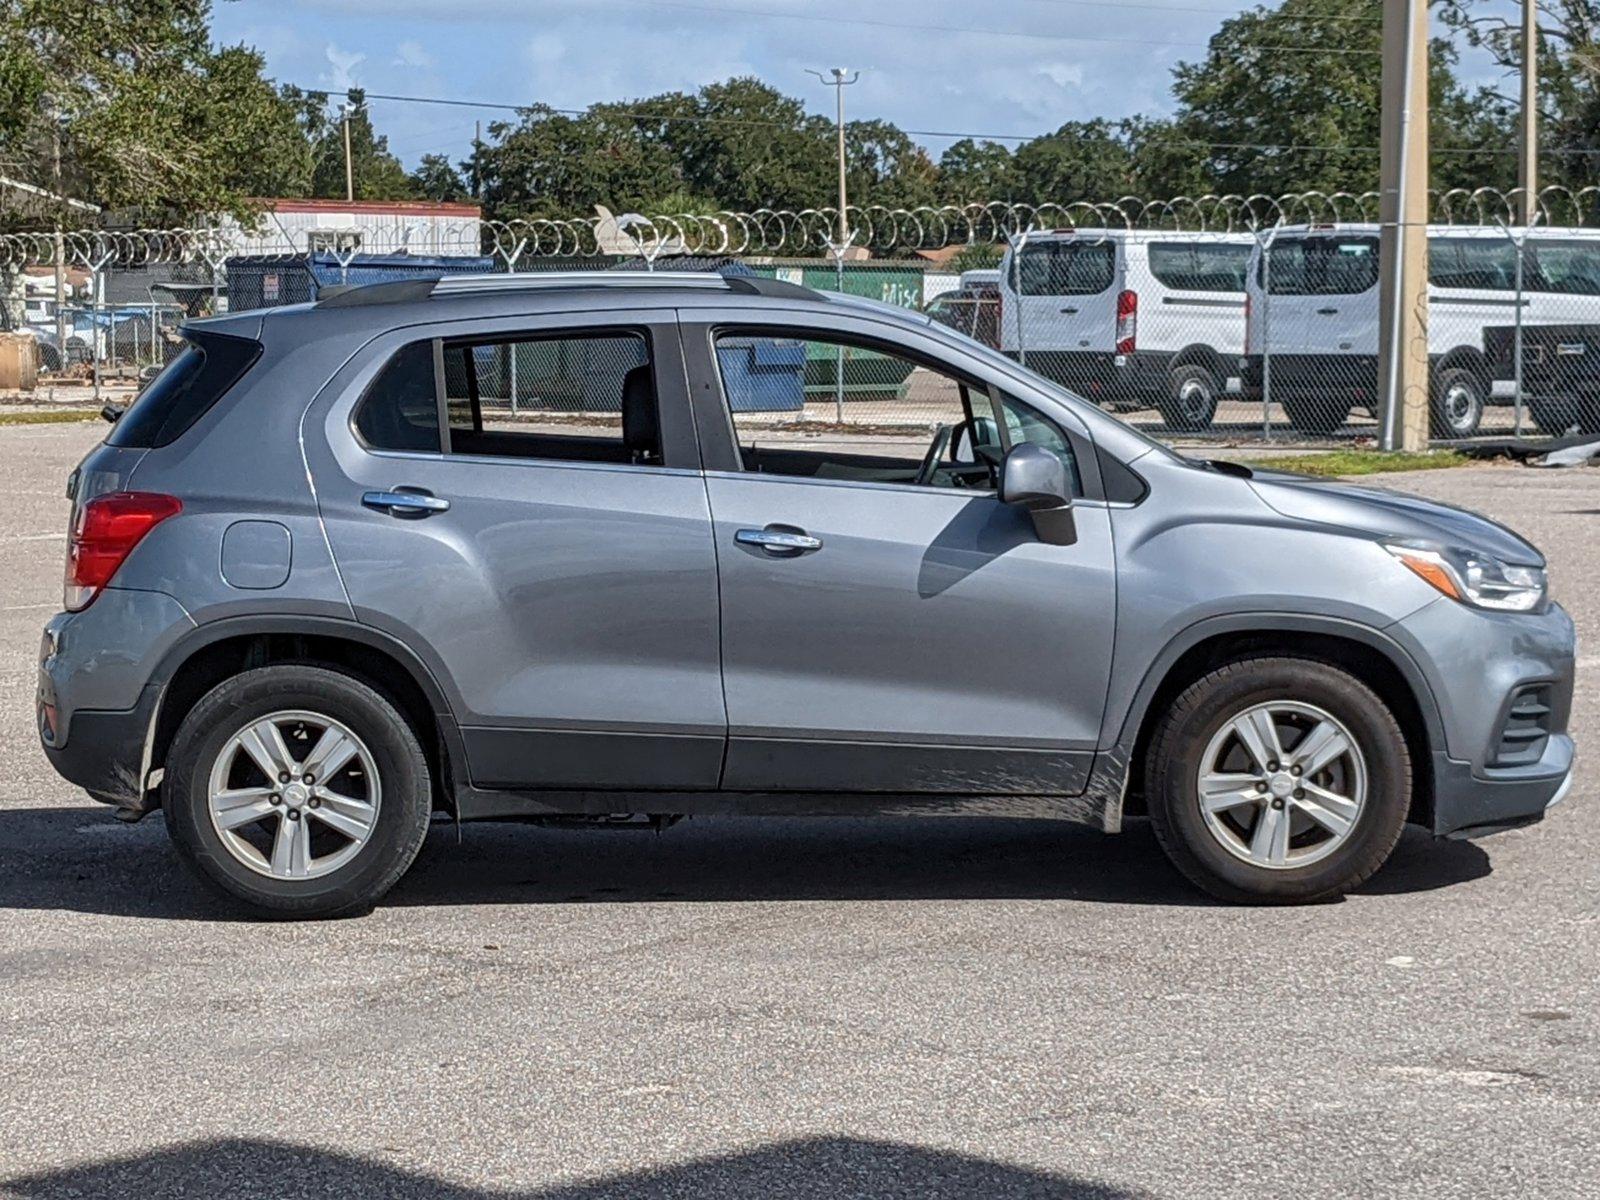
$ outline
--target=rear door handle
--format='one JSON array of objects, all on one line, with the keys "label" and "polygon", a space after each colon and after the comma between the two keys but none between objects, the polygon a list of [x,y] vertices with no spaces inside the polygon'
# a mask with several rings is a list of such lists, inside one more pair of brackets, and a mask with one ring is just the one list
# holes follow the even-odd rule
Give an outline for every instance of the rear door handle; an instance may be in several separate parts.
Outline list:
[{"label": "rear door handle", "polygon": [[397,488],[393,490],[376,490],[364,492],[362,502],[365,506],[387,512],[394,516],[420,517],[449,510],[451,502],[420,489]]},{"label": "rear door handle", "polygon": [[1078,307],[1062,307],[1059,311],[1063,314],[1067,314],[1071,315],[1076,314],[1080,311]]},{"label": "rear door handle", "polygon": [[803,530],[788,526],[770,525],[763,529],[741,529],[735,532],[735,540],[738,544],[755,547],[774,557],[794,557],[821,549],[823,544],[821,539],[808,534]]},{"label": "rear door handle", "polygon": [[1337,315],[1340,310],[1334,307],[1325,307],[1317,310],[1319,315]]}]

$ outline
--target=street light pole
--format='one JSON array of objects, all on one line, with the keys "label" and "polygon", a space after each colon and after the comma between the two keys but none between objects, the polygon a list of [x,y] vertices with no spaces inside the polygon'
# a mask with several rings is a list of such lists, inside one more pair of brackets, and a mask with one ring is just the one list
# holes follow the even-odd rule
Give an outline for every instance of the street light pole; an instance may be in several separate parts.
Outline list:
[{"label": "street light pole", "polygon": [[827,86],[833,86],[836,92],[836,111],[838,175],[838,242],[841,247],[849,245],[847,206],[845,133],[843,89],[859,80],[860,71],[850,72],[845,68],[836,67],[831,69],[831,78],[819,71],[808,69],[808,73],[814,75]]},{"label": "street light pole", "polygon": [[353,167],[351,153],[351,144],[349,114],[349,106],[347,102],[341,106],[346,192],[347,202],[353,201]]}]

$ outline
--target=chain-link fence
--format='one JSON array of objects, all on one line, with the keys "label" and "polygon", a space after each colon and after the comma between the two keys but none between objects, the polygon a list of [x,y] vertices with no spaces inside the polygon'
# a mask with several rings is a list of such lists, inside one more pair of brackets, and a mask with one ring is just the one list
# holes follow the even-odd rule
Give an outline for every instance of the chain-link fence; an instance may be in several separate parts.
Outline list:
[{"label": "chain-link fence", "polygon": [[[1319,441],[1377,437],[1380,388],[1377,195],[1321,192],[1282,196],[1224,196],[1056,205],[975,204],[896,210],[868,207],[848,212],[852,250],[836,254],[837,217],[828,209],[568,220],[460,221],[429,233],[430,258],[385,245],[381,229],[322,243],[309,253],[265,253],[246,231],[210,229],[0,235],[0,283],[60,258],[89,278],[89,296],[114,295],[118,281],[136,275],[152,303],[73,305],[68,323],[28,316],[47,372],[88,364],[102,375],[162,359],[180,314],[303,301],[332,286],[417,274],[625,268],[745,271],[921,310],[1165,439]],[[1538,196],[1532,224],[1516,223],[1521,196],[1486,190],[1436,193],[1429,235],[1430,426],[1438,441],[1600,432],[1600,190],[1549,189]],[[918,438],[944,422],[951,399],[915,369],[898,370],[866,347],[808,345],[781,371],[778,350],[761,354],[768,375],[797,374],[798,384],[760,390],[773,428],[849,428]],[[484,402],[516,413],[578,413],[536,362],[508,352],[482,362]],[[63,323],[69,336],[63,349],[50,336]]]}]

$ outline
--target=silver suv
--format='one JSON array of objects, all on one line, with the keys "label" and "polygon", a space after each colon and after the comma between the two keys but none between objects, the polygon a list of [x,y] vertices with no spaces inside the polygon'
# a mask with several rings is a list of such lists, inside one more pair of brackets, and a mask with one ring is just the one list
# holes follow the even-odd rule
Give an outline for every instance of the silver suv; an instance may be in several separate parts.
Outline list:
[{"label": "silver suv", "polygon": [[[1536,821],[1568,788],[1575,633],[1531,544],[1485,518],[1421,500],[1178,457],[1000,354],[916,314],[757,277],[620,273],[420,280],[349,289],[315,303],[192,324],[187,347],[77,468],[64,608],[45,628],[37,693],[40,738],[59,773],[132,816],[160,806],[180,852],[210,882],[263,912],[319,917],[364,911],[402,877],[433,818],[666,822],[684,814],[1004,813],[1080,821],[1110,833],[1144,811],[1173,863],[1201,888],[1230,901],[1303,902],[1342,894],[1380,868],[1409,819],[1441,835],[1475,834]],[[921,419],[914,439],[879,412]]]}]

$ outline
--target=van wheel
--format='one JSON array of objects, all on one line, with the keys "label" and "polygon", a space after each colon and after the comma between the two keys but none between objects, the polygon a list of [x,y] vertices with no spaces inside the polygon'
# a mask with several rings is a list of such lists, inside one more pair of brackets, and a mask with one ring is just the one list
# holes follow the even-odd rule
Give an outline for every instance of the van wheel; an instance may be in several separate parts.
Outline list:
[{"label": "van wheel", "polygon": [[203,697],[183,721],[168,756],[163,805],[170,834],[180,852],[206,881],[263,915],[300,918],[349,916],[366,912],[396,883],[420,851],[431,815],[431,774],[415,733],[389,700],[366,684],[334,671],[306,665],[282,665],[248,671],[218,685]]},{"label": "van wheel", "polygon": [[1527,411],[1534,424],[1541,432],[1554,437],[1560,437],[1572,433],[1583,435],[1600,432],[1600,397],[1590,400],[1571,397],[1547,398],[1528,397],[1526,401]]},{"label": "van wheel", "polygon": [[1334,433],[1342,427],[1349,413],[1349,403],[1324,397],[1284,396],[1279,399],[1292,428],[1303,433],[1322,436]]},{"label": "van wheel", "polygon": [[1430,422],[1434,436],[1445,438],[1464,438],[1472,436],[1477,432],[1483,417],[1487,397],[1485,387],[1476,374],[1467,368],[1455,367],[1440,371],[1434,381]]},{"label": "van wheel", "polygon": [[1366,880],[1386,861],[1399,837],[1410,803],[1411,771],[1406,740],[1387,706],[1363,683],[1331,664],[1311,659],[1264,657],[1227,664],[1196,681],[1177,698],[1155,732],[1147,764],[1149,813],[1160,844],[1175,866],[1197,886],[1223,900],[1248,903],[1300,903],[1336,898]]},{"label": "van wheel", "polygon": [[1212,426],[1218,402],[1219,385],[1211,372],[1199,364],[1188,364],[1174,368],[1169,376],[1167,397],[1158,403],[1158,408],[1167,427],[1173,431],[1186,432],[1201,432]]}]

